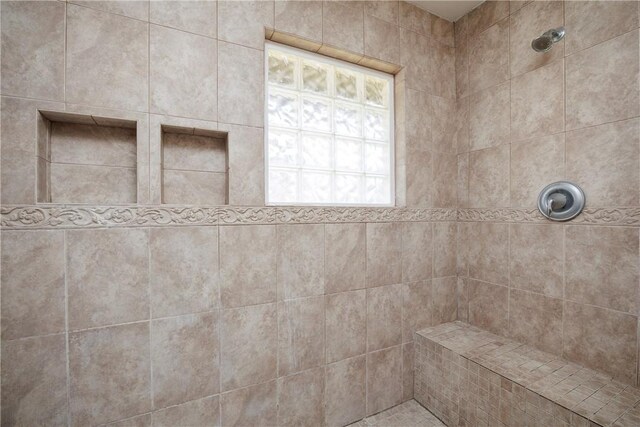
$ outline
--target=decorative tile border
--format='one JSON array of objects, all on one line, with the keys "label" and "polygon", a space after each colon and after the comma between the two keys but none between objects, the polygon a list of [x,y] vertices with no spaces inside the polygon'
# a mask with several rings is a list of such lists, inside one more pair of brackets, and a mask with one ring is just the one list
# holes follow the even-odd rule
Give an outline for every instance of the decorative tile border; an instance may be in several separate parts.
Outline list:
[{"label": "decorative tile border", "polygon": [[[473,222],[507,222],[530,223],[553,223],[544,218],[540,212],[536,209],[498,208],[500,209],[458,209],[458,221]],[[640,226],[640,208],[587,208],[577,217],[564,224],[583,224],[606,225],[631,226]]]}]

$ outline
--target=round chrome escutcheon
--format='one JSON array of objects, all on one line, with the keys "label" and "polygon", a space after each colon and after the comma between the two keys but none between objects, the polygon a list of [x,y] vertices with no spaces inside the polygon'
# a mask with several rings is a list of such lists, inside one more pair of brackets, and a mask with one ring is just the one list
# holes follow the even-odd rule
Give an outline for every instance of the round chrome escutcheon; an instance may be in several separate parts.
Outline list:
[{"label": "round chrome escutcheon", "polygon": [[567,181],[559,181],[546,186],[541,192],[538,199],[538,208],[543,215],[547,218],[554,221],[567,221],[575,217],[581,213],[585,204],[585,195],[581,188],[575,184]]}]

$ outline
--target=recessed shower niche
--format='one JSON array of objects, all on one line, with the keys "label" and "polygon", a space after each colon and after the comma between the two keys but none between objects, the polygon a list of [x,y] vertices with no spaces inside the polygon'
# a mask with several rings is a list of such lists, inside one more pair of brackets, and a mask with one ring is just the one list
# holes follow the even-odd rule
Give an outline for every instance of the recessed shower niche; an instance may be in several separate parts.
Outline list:
[{"label": "recessed shower niche", "polygon": [[137,137],[136,121],[125,120],[59,112],[40,111],[38,121],[38,150],[37,165],[38,177],[37,200],[41,203],[128,204],[137,202],[137,174],[136,170],[137,150]]}]

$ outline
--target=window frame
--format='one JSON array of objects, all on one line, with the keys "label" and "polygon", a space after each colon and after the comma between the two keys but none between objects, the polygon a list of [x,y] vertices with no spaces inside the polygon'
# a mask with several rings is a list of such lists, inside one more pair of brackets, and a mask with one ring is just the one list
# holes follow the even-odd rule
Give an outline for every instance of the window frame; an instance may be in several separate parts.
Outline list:
[{"label": "window frame", "polygon": [[[396,187],[395,118],[395,75],[383,72],[370,68],[317,53],[266,40],[263,56],[264,63],[263,67],[264,77],[264,136],[264,193],[266,206],[302,206],[337,207],[396,207]],[[390,163],[389,167],[390,201],[386,204],[375,203],[311,202],[273,202],[269,200],[269,136],[268,111],[269,83],[268,77],[269,73],[269,53],[271,49],[277,50],[311,60],[324,62],[350,70],[371,75],[389,81],[389,135]],[[332,96],[333,100],[338,99]]]}]

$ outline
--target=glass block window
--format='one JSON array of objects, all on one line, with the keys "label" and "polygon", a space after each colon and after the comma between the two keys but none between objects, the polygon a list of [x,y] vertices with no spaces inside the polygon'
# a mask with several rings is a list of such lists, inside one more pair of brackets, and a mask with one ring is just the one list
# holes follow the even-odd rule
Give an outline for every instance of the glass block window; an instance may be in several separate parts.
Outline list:
[{"label": "glass block window", "polygon": [[267,203],[274,205],[350,205],[389,206],[393,204],[393,76],[366,68],[276,44],[268,43],[266,49],[267,85],[266,92],[267,116],[266,123]]}]

